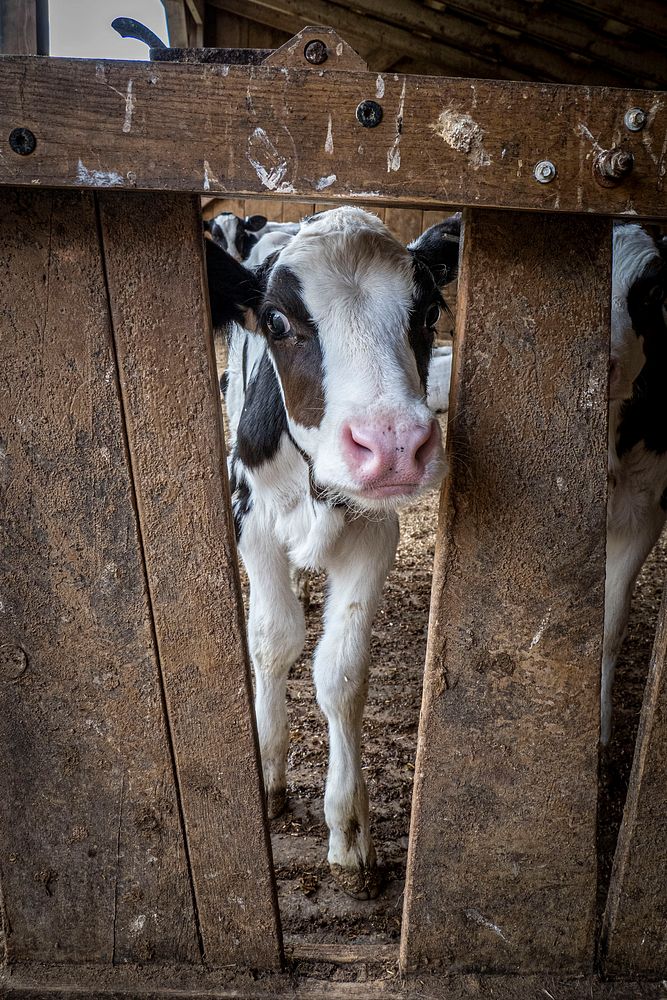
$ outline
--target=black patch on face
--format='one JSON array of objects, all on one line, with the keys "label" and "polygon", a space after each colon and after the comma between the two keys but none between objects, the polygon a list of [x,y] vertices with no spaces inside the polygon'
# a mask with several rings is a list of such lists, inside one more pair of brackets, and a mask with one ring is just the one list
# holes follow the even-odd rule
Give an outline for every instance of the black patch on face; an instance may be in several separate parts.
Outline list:
[{"label": "black patch on face", "polygon": [[287,428],[287,419],[276,375],[268,354],[264,353],[258,365],[256,373],[247,386],[244,403],[237,430],[236,453],[241,461],[249,468],[255,468],[270,460],[277,452],[281,438]]},{"label": "black patch on face", "polygon": [[252,233],[245,230],[242,220],[238,220],[238,224],[235,239],[235,246],[242,260],[246,260],[249,256],[254,246],[258,241],[258,237]]},{"label": "black patch on face", "polygon": [[428,267],[440,288],[454,280],[458,271],[461,219],[460,212],[432,226],[408,247],[413,256]]},{"label": "black patch on face", "polygon": [[660,506],[663,511],[667,512],[667,489],[666,487],[661,496],[660,501]]},{"label": "black patch on face", "polygon": [[[266,295],[259,314],[259,323],[276,363],[288,411],[291,418],[305,427],[319,426],[324,410],[322,351],[317,325],[310,315],[303,301],[301,284],[298,278],[287,266],[277,266],[272,271]],[[270,314],[274,311],[280,312],[289,320],[290,328],[287,336],[277,339],[272,336],[267,324]]]},{"label": "black patch on face", "polygon": [[430,269],[417,258],[413,258],[413,265],[415,284],[415,290],[413,296],[413,306],[410,312],[408,338],[416,360],[419,377],[425,392],[427,387],[428,373],[435,333],[434,328],[425,322],[428,311],[432,305],[436,305],[443,309],[444,303]]},{"label": "black patch on face", "polygon": [[663,303],[667,294],[667,267],[657,255],[639,279],[634,282],[628,294],[628,309],[636,334],[643,337],[643,345],[646,361],[634,384],[632,398],[623,404],[617,435],[617,451],[619,458],[639,443],[643,442],[646,449],[660,455],[667,452],[667,327],[663,312]]},{"label": "black patch on face", "polygon": [[219,381],[219,386],[221,394],[225,397],[227,393],[229,381],[229,374],[226,369],[221,375]]}]

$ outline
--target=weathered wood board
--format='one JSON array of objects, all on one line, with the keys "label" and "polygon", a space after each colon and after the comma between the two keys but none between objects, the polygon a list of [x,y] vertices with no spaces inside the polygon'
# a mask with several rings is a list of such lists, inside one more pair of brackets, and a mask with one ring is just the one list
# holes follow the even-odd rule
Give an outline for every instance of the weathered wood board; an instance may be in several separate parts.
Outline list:
[{"label": "weathered wood board", "polygon": [[116,349],[148,584],[205,957],[213,965],[237,963],[263,968],[280,965],[280,933],[256,739],[242,604],[228,486],[220,401],[207,302],[199,199],[174,195],[100,194],[100,216]]},{"label": "weathered wood board", "polygon": [[[211,194],[285,196],[304,200],[383,201],[406,205],[467,205],[564,212],[665,216],[665,195],[660,153],[667,137],[667,97],[657,92],[411,76],[265,66],[190,65],[58,60],[10,56],[0,59],[0,127],[6,136],[18,125],[33,130],[38,144],[31,155],[21,156],[7,149],[0,161],[0,184],[166,189]],[[593,163],[598,150],[618,145],[635,155],[634,172],[615,188],[601,188],[593,177]],[[364,128],[354,115],[359,103],[370,100],[381,104],[384,116],[377,128]],[[646,108],[649,123],[641,132],[631,133],[623,125],[624,112],[633,105]],[[543,159],[552,160],[558,173],[553,183],[539,184],[533,176],[534,166]]]},{"label": "weathered wood board", "polygon": [[0,667],[0,866],[7,954],[10,961],[104,962],[200,961],[192,889],[180,820],[142,557],[127,457],[93,194],[81,192],[4,191],[0,193]]},{"label": "weathered wood board", "polygon": [[663,598],[646,688],[624,816],[618,841],[607,903],[603,933],[605,970],[611,975],[634,975],[664,978],[667,973],[667,591]]},{"label": "weathered wood board", "polygon": [[451,970],[584,972],[592,969],[596,870],[595,834],[600,661],[605,561],[606,429],[611,232],[605,220],[520,216],[470,210],[465,225],[457,323],[457,346],[449,427],[450,473],[443,493],[435,564],[425,686],[418,745],[402,941],[402,963],[408,968],[440,964]]}]

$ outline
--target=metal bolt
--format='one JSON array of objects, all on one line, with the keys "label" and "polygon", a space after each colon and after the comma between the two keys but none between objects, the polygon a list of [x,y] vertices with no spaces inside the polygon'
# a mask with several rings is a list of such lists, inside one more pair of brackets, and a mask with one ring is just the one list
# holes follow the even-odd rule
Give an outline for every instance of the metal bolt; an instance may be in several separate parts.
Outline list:
[{"label": "metal bolt", "polygon": [[9,136],[9,144],[13,151],[20,155],[29,155],[36,149],[36,139],[33,133],[28,129],[23,127],[19,127],[12,130]]},{"label": "metal bolt", "polygon": [[624,120],[625,126],[631,131],[636,132],[643,129],[647,122],[647,114],[640,108],[634,107],[625,112]]},{"label": "metal bolt", "polygon": [[360,124],[367,128],[372,128],[376,127],[381,123],[383,116],[383,108],[376,102],[371,100],[361,101],[356,110],[356,117]]},{"label": "metal bolt", "polygon": [[634,165],[634,158],[632,153],[628,150],[617,148],[600,152],[594,161],[593,170],[595,179],[600,186],[609,187],[617,185],[631,173]]},{"label": "metal bolt", "polygon": [[322,40],[316,39],[308,42],[304,49],[304,55],[307,61],[315,65],[319,65],[325,62],[328,57],[328,50],[326,45]]},{"label": "metal bolt", "polygon": [[557,175],[557,171],[555,166],[550,160],[542,160],[537,163],[534,169],[534,178],[540,183],[544,184],[549,183],[555,179]]}]

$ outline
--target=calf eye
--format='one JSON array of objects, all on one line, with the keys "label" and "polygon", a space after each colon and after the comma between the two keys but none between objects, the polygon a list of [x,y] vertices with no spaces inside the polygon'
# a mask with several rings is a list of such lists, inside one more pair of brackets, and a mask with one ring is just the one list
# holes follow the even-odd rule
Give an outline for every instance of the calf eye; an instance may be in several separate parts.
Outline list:
[{"label": "calf eye", "polygon": [[273,310],[267,314],[266,325],[271,336],[277,340],[285,338],[290,331],[290,323],[286,316],[277,310]]},{"label": "calf eye", "polygon": [[440,316],[440,308],[437,303],[432,303],[426,310],[424,322],[426,327],[431,328],[435,326]]}]

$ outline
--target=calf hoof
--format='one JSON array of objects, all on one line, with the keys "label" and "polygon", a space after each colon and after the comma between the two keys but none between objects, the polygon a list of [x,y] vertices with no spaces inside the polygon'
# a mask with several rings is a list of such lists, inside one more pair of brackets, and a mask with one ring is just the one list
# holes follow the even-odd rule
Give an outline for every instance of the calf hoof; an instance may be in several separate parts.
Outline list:
[{"label": "calf hoof", "polygon": [[330,870],[333,878],[340,888],[348,895],[356,899],[363,900],[374,899],[380,894],[381,880],[377,866],[354,868],[344,867],[339,864],[330,864]]},{"label": "calf hoof", "polygon": [[267,811],[269,819],[275,819],[284,811],[287,799],[285,787],[271,790],[267,794]]}]

